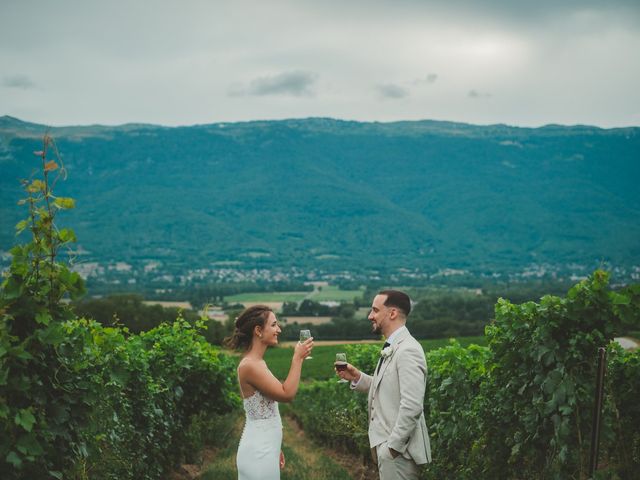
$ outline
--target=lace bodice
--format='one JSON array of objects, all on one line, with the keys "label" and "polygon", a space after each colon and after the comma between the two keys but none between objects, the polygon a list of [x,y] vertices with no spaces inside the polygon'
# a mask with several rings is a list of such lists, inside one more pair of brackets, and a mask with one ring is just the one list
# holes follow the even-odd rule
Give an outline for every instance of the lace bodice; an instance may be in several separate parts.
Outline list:
[{"label": "lace bodice", "polygon": [[243,400],[247,420],[259,420],[280,417],[277,402],[263,396],[257,389],[253,395]]}]

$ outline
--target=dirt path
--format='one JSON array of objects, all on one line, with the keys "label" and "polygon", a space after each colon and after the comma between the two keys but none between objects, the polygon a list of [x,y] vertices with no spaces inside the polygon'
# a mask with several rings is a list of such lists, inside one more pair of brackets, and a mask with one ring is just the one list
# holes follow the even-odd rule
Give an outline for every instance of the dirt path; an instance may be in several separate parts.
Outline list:
[{"label": "dirt path", "polygon": [[293,418],[286,416],[283,418],[284,424],[284,442],[291,445],[296,444],[301,449],[309,452],[308,456],[317,457],[323,456],[329,458],[334,462],[342,466],[348,473],[350,480],[362,480],[377,479],[378,475],[377,470],[373,467],[368,467],[363,464],[361,457],[348,453],[342,453],[320,446],[315,442],[307,438],[304,432]]},{"label": "dirt path", "polygon": [[202,463],[196,464],[183,464],[177,471],[173,472],[169,475],[168,480],[190,480],[198,478],[206,469],[208,465],[215,461],[217,455],[218,449],[206,447],[201,452]]},{"label": "dirt path", "polygon": [[[283,449],[287,463],[281,475],[281,480],[365,480],[378,477],[376,472],[363,466],[362,458],[348,453],[340,453],[322,446],[310,439],[291,417],[283,415]],[[185,464],[168,476],[166,480],[234,480],[238,478],[235,466],[235,455],[244,421],[243,417],[239,419],[226,447],[217,449],[205,448],[201,454],[202,462],[198,464]]]}]

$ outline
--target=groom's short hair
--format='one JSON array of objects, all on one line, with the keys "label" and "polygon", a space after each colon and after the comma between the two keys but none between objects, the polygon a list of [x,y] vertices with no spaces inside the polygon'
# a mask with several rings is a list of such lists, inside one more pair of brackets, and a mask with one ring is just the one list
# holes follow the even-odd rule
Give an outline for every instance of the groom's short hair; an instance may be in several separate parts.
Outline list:
[{"label": "groom's short hair", "polygon": [[411,304],[410,297],[406,293],[396,290],[384,290],[377,293],[380,295],[386,295],[387,299],[385,300],[384,305],[388,307],[394,307],[398,309],[403,313],[405,317],[408,316],[411,310]]}]

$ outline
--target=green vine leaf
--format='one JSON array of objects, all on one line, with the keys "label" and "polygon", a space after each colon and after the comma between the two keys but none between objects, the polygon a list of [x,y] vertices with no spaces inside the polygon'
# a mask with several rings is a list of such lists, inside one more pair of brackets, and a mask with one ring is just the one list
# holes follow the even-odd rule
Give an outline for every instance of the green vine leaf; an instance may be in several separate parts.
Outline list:
[{"label": "green vine leaf", "polygon": [[46,185],[43,181],[39,180],[35,180],[30,184],[28,185],[26,189],[28,193],[33,193],[44,192],[46,189]]},{"label": "green vine leaf", "polygon": [[16,226],[16,234],[18,235],[24,231],[29,225],[30,222],[27,220],[21,220]]},{"label": "green vine leaf", "polygon": [[72,230],[68,229],[61,229],[59,233],[59,238],[61,242],[65,243],[72,242],[76,242],[77,240],[75,233]]},{"label": "green vine leaf", "polygon": [[60,197],[55,199],[54,204],[57,208],[62,209],[71,209],[75,208],[75,201],[71,198],[64,197]]},{"label": "green vine leaf", "polygon": [[36,315],[35,319],[37,323],[44,325],[49,325],[52,319],[51,315],[47,312],[43,312],[38,312]]},{"label": "green vine leaf", "polygon": [[22,461],[16,452],[10,451],[5,458],[6,462],[12,465],[17,469],[19,469],[22,465]]},{"label": "green vine leaf", "polygon": [[20,453],[22,453],[27,456],[38,456],[45,452],[34,434],[29,433],[21,436],[16,443],[16,447]]},{"label": "green vine leaf", "polygon": [[610,292],[610,296],[614,305],[630,305],[631,303],[631,299],[629,296],[625,295],[615,292]]},{"label": "green vine leaf", "polygon": [[34,424],[36,423],[36,420],[30,409],[21,409],[16,415],[14,419],[15,423],[21,427],[28,432],[31,432]]}]

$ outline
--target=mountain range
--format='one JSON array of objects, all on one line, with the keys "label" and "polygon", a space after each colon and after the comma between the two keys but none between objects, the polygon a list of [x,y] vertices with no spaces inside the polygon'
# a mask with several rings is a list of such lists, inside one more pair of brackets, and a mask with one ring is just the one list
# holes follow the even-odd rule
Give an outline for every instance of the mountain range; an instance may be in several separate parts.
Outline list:
[{"label": "mountain range", "polygon": [[14,225],[27,214],[16,202],[24,196],[19,182],[39,166],[33,150],[40,150],[45,131],[54,137],[68,176],[56,185],[57,195],[74,197],[77,208],[58,217],[59,224],[75,229],[84,258],[100,262],[163,262],[179,270],[221,265],[330,271],[432,271],[458,269],[482,273],[515,270],[541,264],[596,266],[600,261],[627,268],[640,265],[640,128],[601,129],[596,127],[548,125],[540,128],[521,128],[502,125],[481,126],[435,121],[368,123],[319,118],[215,124],[174,127],[139,124],[116,126],[77,126],[49,128],[6,116],[0,118],[0,250],[8,250],[15,241]]}]

